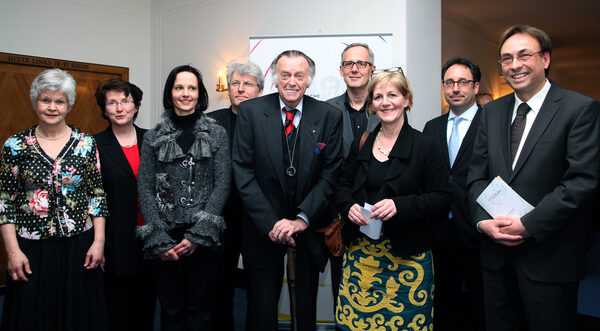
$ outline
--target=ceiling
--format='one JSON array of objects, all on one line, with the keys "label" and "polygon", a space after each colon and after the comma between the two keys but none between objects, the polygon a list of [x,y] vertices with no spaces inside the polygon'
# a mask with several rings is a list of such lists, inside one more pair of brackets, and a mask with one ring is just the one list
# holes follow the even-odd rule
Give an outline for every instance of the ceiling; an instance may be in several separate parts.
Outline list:
[{"label": "ceiling", "polygon": [[600,9],[600,0],[533,0],[529,1],[517,0],[490,1],[474,0],[442,0],[442,14],[443,18],[455,24],[472,29],[476,29],[487,39],[496,44],[502,32],[508,27],[515,24],[527,24],[540,28],[550,35],[553,45],[551,72],[556,71],[569,79],[580,82],[585,81],[600,87],[600,21],[599,17]]}]

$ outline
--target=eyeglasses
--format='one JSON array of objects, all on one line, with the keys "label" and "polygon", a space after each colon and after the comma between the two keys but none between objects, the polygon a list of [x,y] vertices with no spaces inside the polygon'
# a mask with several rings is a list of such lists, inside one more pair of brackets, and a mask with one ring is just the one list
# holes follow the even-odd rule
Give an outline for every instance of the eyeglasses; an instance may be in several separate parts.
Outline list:
[{"label": "eyeglasses", "polygon": [[133,100],[125,99],[119,102],[119,101],[112,100],[107,102],[106,105],[107,108],[117,108],[119,104],[124,107],[127,107],[134,104],[134,102]]},{"label": "eyeglasses", "polygon": [[536,51],[538,52],[526,53],[516,56],[508,55],[503,55],[499,61],[500,64],[505,66],[510,65],[512,64],[515,58],[521,63],[529,61],[535,54],[539,54],[543,51]]},{"label": "eyeglasses", "polygon": [[230,83],[229,84],[230,87],[239,88],[240,85],[242,85],[246,88],[252,88],[258,86],[257,84],[250,82],[246,82],[234,81]]},{"label": "eyeglasses", "polygon": [[356,65],[358,69],[364,69],[368,66],[366,65],[373,65],[369,62],[360,60],[362,61],[343,61],[342,64],[341,64],[344,69],[352,69],[353,66]]},{"label": "eyeglasses", "polygon": [[447,88],[453,88],[455,84],[462,88],[467,87],[469,84],[475,82],[472,80],[461,79],[457,81],[451,80],[450,79],[442,82],[443,86]]},{"label": "eyeglasses", "polygon": [[404,75],[403,69],[402,68],[398,66],[399,67],[394,67],[385,69],[377,70],[373,71],[373,75],[376,75],[382,72],[398,72]]}]

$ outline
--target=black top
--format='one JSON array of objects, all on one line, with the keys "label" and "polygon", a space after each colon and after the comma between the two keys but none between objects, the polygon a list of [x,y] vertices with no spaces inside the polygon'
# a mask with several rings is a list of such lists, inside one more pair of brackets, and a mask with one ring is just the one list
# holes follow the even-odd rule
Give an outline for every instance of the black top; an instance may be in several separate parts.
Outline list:
[{"label": "black top", "polygon": [[367,129],[368,119],[366,111],[366,104],[367,104],[366,100],[362,107],[358,110],[354,109],[351,105],[347,92],[345,95],[345,100],[344,104],[349,114],[352,127],[353,135],[355,137],[360,137],[365,131]]},{"label": "black top", "polygon": [[200,117],[201,113],[197,111],[189,115],[181,116],[177,115],[174,111],[172,114],[172,121],[176,128],[177,128],[183,131],[176,139],[177,144],[179,145],[184,153],[187,153],[189,149],[192,145],[194,141],[195,137],[193,132],[197,119]]},{"label": "black top", "polygon": [[383,197],[379,197],[378,193],[383,185],[384,185],[386,176],[388,171],[390,162],[387,160],[382,162],[377,159],[371,154],[371,158],[368,169],[366,186],[368,203],[372,204],[372,205],[383,199]]}]

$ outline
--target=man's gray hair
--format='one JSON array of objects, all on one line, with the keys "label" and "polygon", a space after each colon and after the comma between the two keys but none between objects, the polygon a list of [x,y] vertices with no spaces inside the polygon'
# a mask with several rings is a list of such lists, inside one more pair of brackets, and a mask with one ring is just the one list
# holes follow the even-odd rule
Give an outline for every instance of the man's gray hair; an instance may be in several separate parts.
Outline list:
[{"label": "man's gray hair", "polygon": [[48,69],[39,74],[34,80],[31,85],[30,92],[30,98],[34,109],[36,109],[37,101],[40,94],[45,90],[54,91],[59,91],[63,93],[67,96],[69,109],[71,109],[75,102],[76,94],[76,83],[73,77],[67,72],[57,68]]},{"label": "man's gray hair", "polygon": [[275,58],[271,64],[270,69],[273,83],[277,85],[277,77],[276,66],[279,59],[284,56],[289,57],[297,57],[301,56],[301,57],[305,58],[308,63],[309,67],[309,73],[307,83],[307,88],[310,87],[311,82],[314,77],[316,68],[315,67],[315,63],[312,59],[302,52],[298,50],[286,50],[280,54]]},{"label": "man's gray hair", "polygon": [[254,63],[250,61],[244,62],[233,62],[227,65],[227,82],[229,86],[232,78],[233,73],[236,72],[240,75],[249,75],[255,78],[257,82],[259,89],[262,90],[264,86],[264,77],[262,71],[259,66]]},{"label": "man's gray hair", "polygon": [[354,47],[361,47],[365,48],[368,52],[369,56],[369,61],[372,65],[376,64],[374,62],[374,54],[367,44],[363,43],[352,43],[348,45],[347,45],[343,51],[341,55],[341,62],[345,61],[344,60],[344,55],[347,50]]}]

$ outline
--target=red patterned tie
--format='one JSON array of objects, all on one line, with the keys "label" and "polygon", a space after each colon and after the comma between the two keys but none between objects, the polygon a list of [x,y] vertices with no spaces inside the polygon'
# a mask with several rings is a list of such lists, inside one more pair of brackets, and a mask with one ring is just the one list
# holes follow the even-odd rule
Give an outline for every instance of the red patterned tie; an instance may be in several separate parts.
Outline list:
[{"label": "red patterned tie", "polygon": [[296,114],[297,110],[295,109],[288,110],[284,107],[282,110],[285,112],[286,118],[284,125],[284,129],[287,137],[288,136],[289,136],[294,126],[293,122],[295,114]]}]

